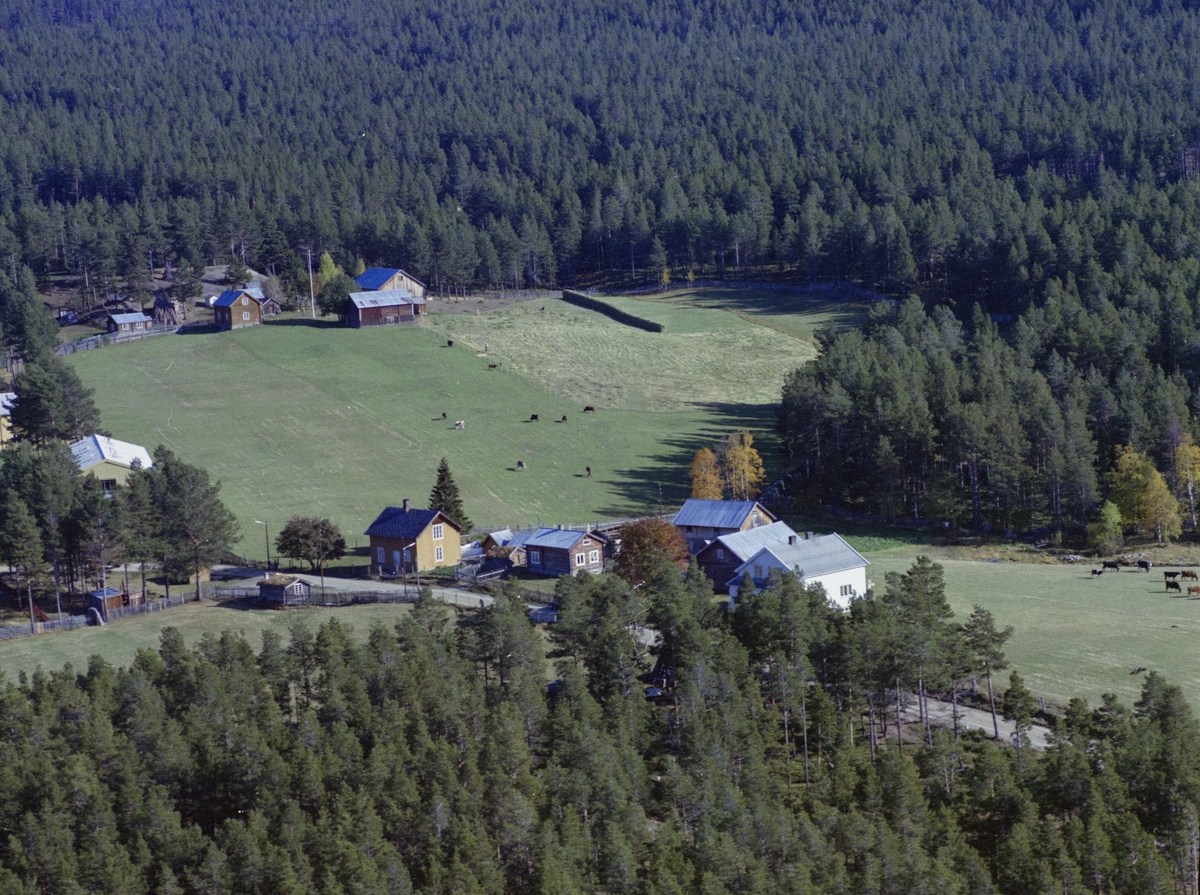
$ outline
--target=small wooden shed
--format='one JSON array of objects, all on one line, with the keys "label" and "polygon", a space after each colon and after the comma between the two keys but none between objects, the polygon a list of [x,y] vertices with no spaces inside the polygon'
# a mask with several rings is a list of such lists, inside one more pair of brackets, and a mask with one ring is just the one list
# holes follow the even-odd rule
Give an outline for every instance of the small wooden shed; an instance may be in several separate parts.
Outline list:
[{"label": "small wooden shed", "polygon": [[303,579],[295,576],[276,574],[266,575],[258,584],[260,598],[272,602],[287,606],[306,604],[310,600],[311,590],[311,585]]}]

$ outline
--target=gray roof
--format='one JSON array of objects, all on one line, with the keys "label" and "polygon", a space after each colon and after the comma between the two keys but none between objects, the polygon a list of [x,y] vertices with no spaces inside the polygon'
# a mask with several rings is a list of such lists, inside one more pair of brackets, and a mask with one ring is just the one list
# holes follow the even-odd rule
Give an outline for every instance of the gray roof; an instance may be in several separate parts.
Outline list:
[{"label": "gray roof", "polygon": [[[687,526],[736,529],[741,527],[758,502],[752,500],[742,501],[732,501],[688,499],[672,521],[675,526]],[[775,518],[767,513],[768,518]]]},{"label": "gray roof", "polygon": [[711,544],[719,544],[729,551],[740,561],[746,561],[764,547],[779,544],[786,544],[789,537],[798,536],[785,522],[776,522],[766,526],[761,526],[744,531],[723,535],[715,539]]},{"label": "gray roof", "polygon": [[589,532],[578,530],[552,528],[544,527],[537,530],[525,542],[524,546],[528,549],[535,548],[570,549],[582,538],[586,536],[594,536],[599,541],[599,537]]},{"label": "gray roof", "polygon": [[119,465],[132,467],[135,460],[140,464],[141,468],[147,469],[153,467],[153,461],[148,451],[142,446],[117,440],[107,436],[93,435],[77,441],[70,446],[74,460],[81,470],[85,471],[103,461],[111,461]]},{"label": "gray roof", "polygon": [[119,325],[123,324],[144,323],[153,323],[152,319],[148,317],[142,312],[134,312],[130,313],[109,314],[109,318]]},{"label": "gray roof", "polygon": [[488,533],[489,535],[500,547],[524,547],[527,541],[534,536],[535,532],[522,531],[514,533],[511,529],[506,528]]},{"label": "gray roof", "polygon": [[349,300],[359,309],[382,307],[391,307],[399,305],[425,305],[424,299],[413,297],[406,288],[392,290],[350,293]]},{"label": "gray roof", "polygon": [[835,533],[806,539],[799,539],[795,545],[785,543],[763,547],[738,568],[735,581],[752,565],[769,565],[767,554],[776,559],[774,565],[780,565],[787,569],[800,569],[805,579],[813,578],[866,566],[870,563],[839,536]]}]

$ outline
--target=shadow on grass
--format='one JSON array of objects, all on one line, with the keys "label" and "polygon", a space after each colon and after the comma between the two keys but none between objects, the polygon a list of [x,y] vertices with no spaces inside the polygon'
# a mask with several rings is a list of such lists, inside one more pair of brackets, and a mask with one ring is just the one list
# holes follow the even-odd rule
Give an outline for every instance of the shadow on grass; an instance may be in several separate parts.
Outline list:
[{"label": "shadow on grass", "polygon": [[612,484],[618,496],[614,505],[596,508],[595,513],[611,518],[640,513],[657,513],[661,504],[662,512],[674,512],[691,494],[689,470],[696,451],[705,447],[712,447],[721,439],[737,431],[748,430],[754,435],[756,448],[762,457],[769,482],[778,476],[774,429],[776,413],[775,404],[757,404],[712,402],[691,405],[709,415],[699,429],[680,435],[667,435],[659,443],[659,452],[640,458],[643,465],[611,472]]},{"label": "shadow on grass", "polygon": [[772,290],[749,288],[722,288],[718,287],[680,293],[665,299],[665,303],[732,310],[753,315],[823,315],[829,323],[842,330],[860,327],[867,315],[868,294],[851,287],[838,288]]},{"label": "shadow on grass", "polygon": [[203,325],[196,325],[186,326],[180,329],[175,335],[179,336],[209,335],[221,332],[221,327],[215,324],[207,324]]},{"label": "shadow on grass", "polygon": [[314,318],[290,318],[286,319],[265,321],[263,325],[270,326],[297,326],[324,329],[343,328],[343,324],[336,319]]}]

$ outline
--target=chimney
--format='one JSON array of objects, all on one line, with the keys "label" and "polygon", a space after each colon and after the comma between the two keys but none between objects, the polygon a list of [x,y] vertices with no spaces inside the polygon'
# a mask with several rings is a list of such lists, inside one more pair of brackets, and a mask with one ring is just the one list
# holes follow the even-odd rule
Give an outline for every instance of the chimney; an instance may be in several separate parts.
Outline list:
[{"label": "chimney", "polygon": [[404,513],[408,513],[410,508],[409,499],[405,498],[402,503],[402,509]]},{"label": "chimney", "polygon": [[796,545],[799,538],[795,535],[790,535],[788,538],[788,545]]},{"label": "chimney", "polygon": [[805,532],[805,540],[809,540],[813,539],[814,534],[810,531],[806,531],[808,532]]}]

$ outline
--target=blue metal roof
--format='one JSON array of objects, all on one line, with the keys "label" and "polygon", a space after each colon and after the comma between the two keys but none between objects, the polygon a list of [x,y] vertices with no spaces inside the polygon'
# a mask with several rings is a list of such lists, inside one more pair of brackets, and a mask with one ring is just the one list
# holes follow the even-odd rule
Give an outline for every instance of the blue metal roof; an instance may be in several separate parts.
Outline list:
[{"label": "blue metal roof", "polygon": [[570,549],[583,537],[592,536],[602,543],[599,537],[585,531],[544,527],[539,529],[526,541],[524,546],[528,549],[533,548]]},{"label": "blue metal roof", "polygon": [[411,509],[406,511],[400,507],[387,507],[364,533],[368,536],[375,536],[389,538],[415,538],[440,515],[449,524],[457,530],[459,526],[439,511]]},{"label": "blue metal roof", "polygon": [[355,279],[360,288],[366,291],[372,291],[379,290],[384,284],[402,271],[398,269],[372,267],[367,269]]},{"label": "blue metal roof", "polygon": [[213,307],[230,307],[234,305],[242,295],[246,295],[256,302],[262,301],[251,293],[243,289],[230,289],[222,293],[213,303]]},{"label": "blue metal roof", "polygon": [[[731,501],[688,499],[675,517],[672,523],[677,526],[686,526],[737,529],[743,525],[753,509],[757,506],[757,502],[752,500],[744,501]],[[774,522],[774,517],[764,510],[764,516]]]}]

